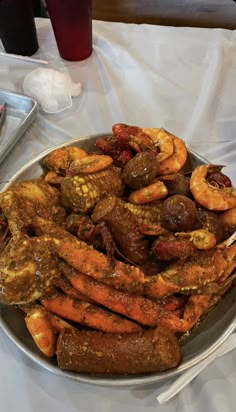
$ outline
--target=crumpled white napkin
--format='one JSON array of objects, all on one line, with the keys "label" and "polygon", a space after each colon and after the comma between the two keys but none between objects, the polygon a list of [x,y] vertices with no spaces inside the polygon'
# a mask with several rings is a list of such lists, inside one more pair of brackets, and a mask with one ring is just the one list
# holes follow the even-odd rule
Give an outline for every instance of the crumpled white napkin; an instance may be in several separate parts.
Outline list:
[{"label": "crumpled white napkin", "polygon": [[25,94],[32,97],[38,101],[42,108],[46,113],[57,113],[69,108],[72,106],[72,101],[71,97],[74,97],[80,95],[82,91],[81,84],[72,82],[69,74],[58,71],[54,69],[48,68],[37,68],[26,75],[23,84],[23,90]]},{"label": "crumpled white napkin", "polygon": [[220,347],[205,359],[196,365],[184,372],[178,377],[176,379],[168,388],[168,389],[163,392],[157,396],[157,401],[158,399],[159,404],[163,404],[172,398],[178,393],[186,386],[205,368],[218,357],[219,357],[231,351],[236,348],[236,333],[232,333],[229,337]]}]

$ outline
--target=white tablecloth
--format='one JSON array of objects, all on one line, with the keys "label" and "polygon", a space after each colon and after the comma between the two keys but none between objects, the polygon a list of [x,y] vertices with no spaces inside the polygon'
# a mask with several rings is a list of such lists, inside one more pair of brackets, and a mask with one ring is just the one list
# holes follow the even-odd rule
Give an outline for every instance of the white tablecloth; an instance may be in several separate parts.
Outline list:
[{"label": "white tablecloth", "polygon": [[[162,127],[183,138],[189,147],[207,158],[213,163],[227,165],[224,172],[236,183],[235,157],[236,153],[236,32],[218,29],[181,28],[101,22],[93,21],[93,39],[94,49],[91,57],[82,62],[64,62],[59,56],[49,19],[37,19],[37,28],[40,48],[34,57],[48,60],[52,68],[69,72],[73,80],[82,82],[83,94],[73,100],[72,108],[58,115],[46,115],[40,112],[32,125],[9,154],[1,166],[1,183],[7,180],[22,166],[42,151],[72,138],[97,133],[110,132],[113,123],[122,122],[147,127]],[[157,405],[156,396],[169,382],[136,389],[117,389],[96,387],[61,378],[52,374],[33,363],[0,331],[0,411],[39,412],[45,411],[56,412],[115,412],[173,411],[179,412],[216,411],[234,411],[236,398],[236,352],[230,353],[209,367],[175,398],[163,406]],[[0,88],[21,92],[23,79],[27,73],[38,66],[33,64],[0,57]]]}]

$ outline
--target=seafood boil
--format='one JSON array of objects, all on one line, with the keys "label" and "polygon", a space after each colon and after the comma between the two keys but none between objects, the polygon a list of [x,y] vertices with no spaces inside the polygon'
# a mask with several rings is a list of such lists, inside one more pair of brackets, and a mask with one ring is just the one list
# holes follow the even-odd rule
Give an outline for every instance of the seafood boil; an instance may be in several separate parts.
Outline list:
[{"label": "seafood boil", "polygon": [[42,159],[43,176],[13,183],[0,195],[0,303],[17,307],[33,340],[44,356],[55,359],[59,368],[92,374],[123,375],[158,372],[176,367],[182,360],[180,341],[203,321],[209,312],[233,285],[236,263],[236,193],[228,176],[222,172],[223,166],[207,164],[192,167],[184,141],[163,129],[114,124],[111,135],[97,138],[93,153],[72,145],[53,150]]}]

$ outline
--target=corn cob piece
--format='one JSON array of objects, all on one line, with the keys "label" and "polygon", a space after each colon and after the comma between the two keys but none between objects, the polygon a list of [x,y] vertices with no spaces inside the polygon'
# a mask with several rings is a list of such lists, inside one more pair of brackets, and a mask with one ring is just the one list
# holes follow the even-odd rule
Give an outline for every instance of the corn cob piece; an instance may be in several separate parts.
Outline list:
[{"label": "corn cob piece", "polygon": [[160,224],[161,218],[161,212],[162,202],[156,203],[158,204],[148,205],[140,205],[134,204],[127,202],[124,206],[131,211],[135,217],[137,222],[140,226],[144,224]]},{"label": "corn cob piece", "polygon": [[111,194],[117,196],[121,196],[123,192],[124,186],[121,174],[121,170],[114,166],[112,166],[104,170],[92,174],[84,175],[68,176],[64,178],[61,184],[62,200],[63,205],[70,208],[75,212],[86,212],[92,209],[99,200],[104,196]]}]

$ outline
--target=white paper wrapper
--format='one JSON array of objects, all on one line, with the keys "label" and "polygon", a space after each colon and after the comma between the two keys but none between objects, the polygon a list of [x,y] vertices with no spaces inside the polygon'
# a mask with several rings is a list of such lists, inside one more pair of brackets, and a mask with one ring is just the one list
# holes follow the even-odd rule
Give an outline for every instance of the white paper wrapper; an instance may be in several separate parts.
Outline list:
[{"label": "white paper wrapper", "polygon": [[60,72],[56,70],[47,68],[37,68],[28,74],[25,78],[23,84],[23,90],[25,94],[32,97],[38,101],[42,108],[46,113],[57,113],[69,108],[72,106],[72,98],[81,94],[82,90],[80,83],[73,83],[69,75],[65,73]]},{"label": "white paper wrapper", "polygon": [[236,348],[236,333],[233,333],[217,350],[205,359],[179,376],[169,387],[169,388],[156,397],[160,405],[166,402],[171,399],[178,393],[186,386],[204,369],[212,362],[217,358],[231,351]]}]

